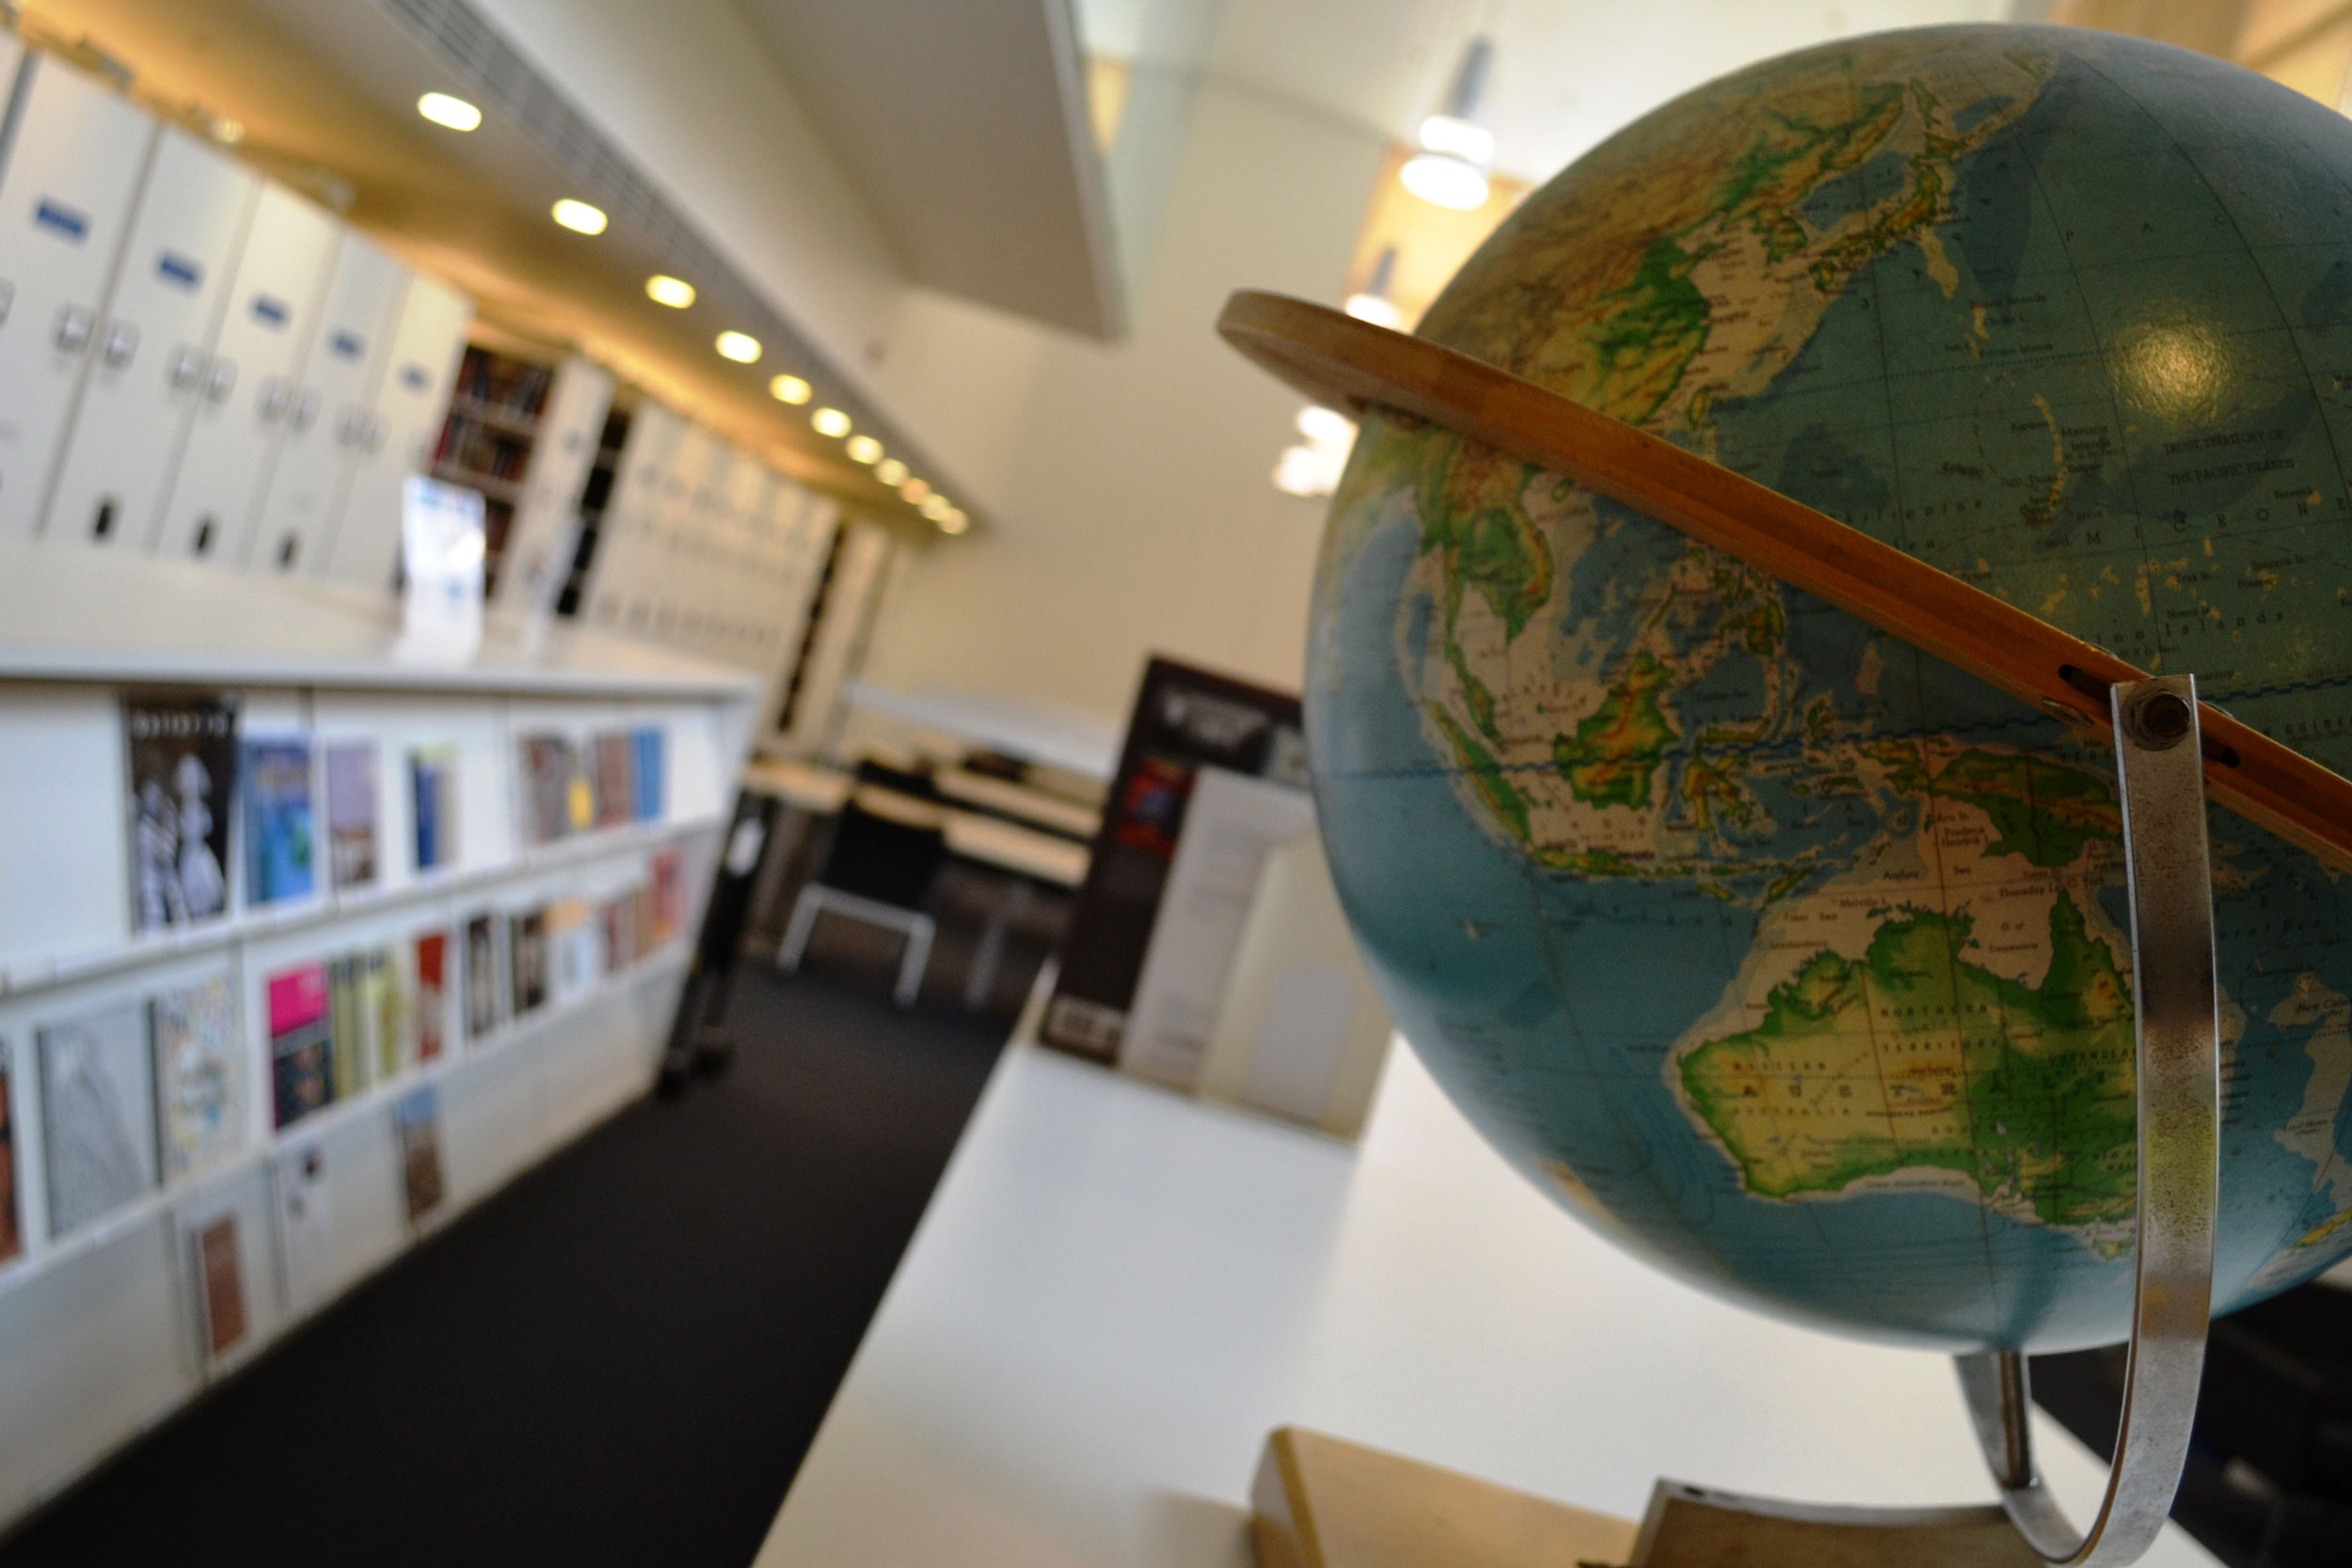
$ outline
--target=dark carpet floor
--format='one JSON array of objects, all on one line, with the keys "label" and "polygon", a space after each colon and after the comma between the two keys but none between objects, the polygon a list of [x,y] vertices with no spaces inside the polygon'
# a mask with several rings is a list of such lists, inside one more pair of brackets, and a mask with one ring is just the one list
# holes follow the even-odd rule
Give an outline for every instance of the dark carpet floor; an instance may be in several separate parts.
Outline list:
[{"label": "dark carpet floor", "polygon": [[240,1375],[115,1460],[0,1546],[0,1568],[119,1562],[349,1568],[540,1564],[743,1568],[762,1540],[995,1057],[1005,1027],[946,1012],[892,1013],[871,991],[808,977],[783,982],[748,963],[732,1015],[739,1059],[723,1079],[696,1082],[678,1101],[635,1104],[369,1281]]}]

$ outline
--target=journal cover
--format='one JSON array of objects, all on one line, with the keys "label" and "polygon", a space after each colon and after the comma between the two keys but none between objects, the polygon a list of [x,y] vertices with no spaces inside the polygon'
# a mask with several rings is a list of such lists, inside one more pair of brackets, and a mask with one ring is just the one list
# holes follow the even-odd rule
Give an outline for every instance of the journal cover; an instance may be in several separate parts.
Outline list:
[{"label": "journal cover", "polygon": [[313,863],[312,747],[308,736],[291,735],[246,739],[242,758],[246,905],[257,907],[310,895],[315,888]]},{"label": "journal cover", "polygon": [[271,976],[265,981],[273,1078],[274,1120],[277,1128],[286,1128],[336,1098],[328,1017],[328,973],[326,964],[310,963]]},{"label": "journal cover", "polygon": [[476,1041],[496,1031],[504,1016],[509,979],[499,958],[499,923],[494,915],[485,911],[470,918],[466,927],[466,964],[465,986],[468,1037]]},{"label": "journal cover", "polygon": [[362,959],[361,995],[370,1081],[377,1085],[390,1081],[405,1071],[412,1059],[411,1013],[404,963],[389,945],[370,951]]},{"label": "journal cover", "polygon": [[326,745],[324,755],[331,885],[338,890],[367,886],[376,880],[378,821],[377,784],[377,747],[373,741],[347,741]]},{"label": "journal cover", "polygon": [[635,900],[632,894],[625,892],[603,902],[600,908],[602,944],[602,968],[606,974],[617,974],[631,966],[637,955],[634,927]]},{"label": "journal cover", "polygon": [[158,1185],[156,1130],[147,1009],[138,1000],[125,998],[76,1018],[48,1024],[39,1031],[50,1233],[59,1239],[135,1200]]},{"label": "journal cover", "polygon": [[288,1305],[297,1314],[308,1310],[327,1297],[337,1284],[332,1195],[323,1145],[315,1140],[302,1146],[281,1149],[271,1158],[270,1170],[275,1200],[278,1247]]},{"label": "journal cover", "polygon": [[457,748],[445,745],[415,748],[409,752],[414,830],[414,865],[421,872],[453,866],[458,863]]},{"label": "journal cover", "polygon": [[147,931],[222,915],[227,909],[230,818],[237,780],[235,705],[230,698],[215,696],[164,700],[124,699],[123,709],[128,756],[127,769],[134,929]]},{"label": "journal cover", "polygon": [[12,1087],[7,1041],[0,1038],[0,1263],[16,1257],[22,1252],[23,1237],[18,1209]]},{"label": "journal cover", "polygon": [[235,989],[230,974],[223,973],[160,990],[150,1002],[163,1176],[169,1182],[202,1175],[243,1150],[247,1141],[247,1082],[245,1054],[239,1037]]},{"label": "journal cover", "polygon": [[665,814],[665,733],[658,726],[643,726],[634,731],[632,735],[635,755],[634,798],[637,816],[640,820],[660,820]]},{"label": "journal cover", "polygon": [[232,1213],[222,1215],[193,1232],[200,1334],[208,1360],[217,1359],[244,1339],[246,1329],[246,1300],[243,1287],[236,1216]]},{"label": "journal cover", "polygon": [[637,819],[634,738],[628,732],[615,732],[597,735],[594,740],[596,825],[600,828],[625,825]]},{"label": "journal cover", "polygon": [[415,939],[416,990],[416,1052],[418,1062],[428,1063],[439,1058],[445,1051],[449,1003],[448,981],[448,933],[437,931],[421,934]]},{"label": "journal cover", "polygon": [[509,938],[512,971],[512,1011],[516,1017],[543,1005],[547,1001],[548,983],[548,960],[545,910],[535,909],[510,916]]},{"label": "journal cover", "polygon": [[445,1187],[440,1148],[439,1110],[437,1087],[426,1084],[401,1098],[395,1108],[395,1123],[401,1149],[406,1215],[413,1226],[441,1204]]}]

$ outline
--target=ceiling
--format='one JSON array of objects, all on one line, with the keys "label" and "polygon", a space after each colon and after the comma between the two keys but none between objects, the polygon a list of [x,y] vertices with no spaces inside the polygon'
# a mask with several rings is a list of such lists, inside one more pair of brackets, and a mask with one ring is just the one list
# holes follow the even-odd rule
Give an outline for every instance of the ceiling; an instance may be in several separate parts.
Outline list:
[{"label": "ceiling", "polygon": [[1112,338],[1121,330],[1122,313],[1070,0],[895,0],[889,4],[812,0],[738,0],[772,50],[777,64],[901,255],[914,281],[1089,337]]},{"label": "ceiling", "polygon": [[1079,0],[1082,32],[1089,48],[1122,55],[1152,51],[1155,40],[1178,35],[1199,40],[1190,65],[1225,80],[1253,86],[1399,139],[1410,139],[1421,119],[1433,112],[1469,39],[1484,31],[1496,40],[1493,71],[1484,117],[1497,137],[1496,166],[1506,174],[1539,182],[1637,116],[1725,71],[1788,50],[1853,34],[1945,22],[2006,20],[2012,12],[2010,0]]}]

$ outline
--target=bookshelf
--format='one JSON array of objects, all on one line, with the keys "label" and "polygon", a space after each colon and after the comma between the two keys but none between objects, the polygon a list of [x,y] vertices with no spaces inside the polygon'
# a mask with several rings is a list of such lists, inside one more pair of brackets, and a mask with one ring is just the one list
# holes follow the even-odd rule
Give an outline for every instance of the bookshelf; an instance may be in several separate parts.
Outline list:
[{"label": "bookshelf", "polygon": [[[718,665],[564,625],[531,641],[494,626],[479,657],[457,669],[400,662],[397,611],[380,596],[172,562],[0,545],[0,1070],[8,1092],[0,1196],[0,1528],[269,1347],[356,1283],[650,1087],[682,982],[760,694],[755,679]],[[314,747],[315,888],[281,904],[255,905],[241,883],[251,829],[229,800],[227,911],[160,930],[140,931],[126,700],[196,703],[231,696],[244,735],[305,736]],[[137,1192],[58,1224],[51,1137],[87,1144],[87,1124],[54,1113],[59,1041],[74,1027],[222,981],[234,1013],[215,1040],[238,1081],[215,1098],[234,1132],[194,1174],[173,1178],[164,1161]],[[321,1103],[287,1116],[274,983],[358,955],[399,967],[362,1014],[364,1062]],[[563,737],[589,779],[600,740],[631,737],[627,786],[596,773],[596,811],[551,834],[533,813],[526,738]],[[373,871],[362,885],[335,888],[327,869],[329,747],[372,758]],[[433,822],[447,863],[418,869],[417,755],[433,758]],[[537,1004],[521,1007],[513,944],[543,931]],[[416,1209],[415,1129],[429,1128],[434,1202]],[[477,970],[466,940],[478,920],[499,934],[488,969]],[[236,1281],[231,1341],[215,1346],[222,1279]],[[503,985],[504,1005],[473,1016],[477,973]],[[430,978],[420,938],[446,939]]]}]

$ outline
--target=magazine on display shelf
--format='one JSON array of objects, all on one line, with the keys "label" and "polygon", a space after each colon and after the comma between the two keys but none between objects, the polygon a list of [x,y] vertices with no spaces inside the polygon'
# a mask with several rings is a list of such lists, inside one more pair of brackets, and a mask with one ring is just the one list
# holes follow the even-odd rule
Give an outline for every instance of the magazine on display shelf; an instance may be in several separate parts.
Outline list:
[{"label": "magazine on display shelf", "polygon": [[125,698],[122,705],[126,740],[133,929],[143,933],[221,916],[228,911],[230,816],[236,795],[238,754],[235,701],[225,694],[171,698]]}]

